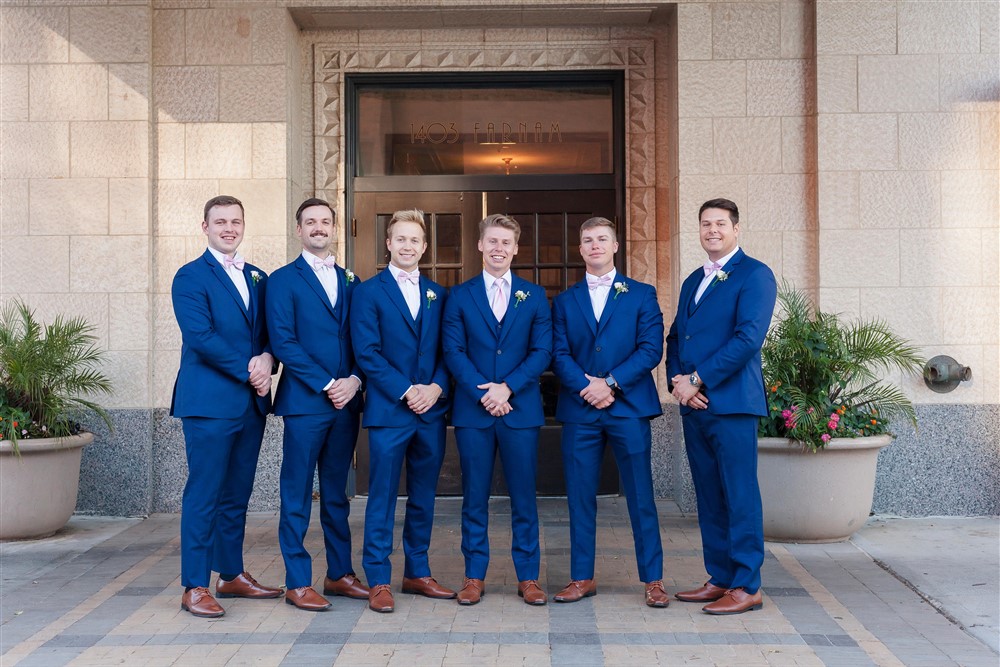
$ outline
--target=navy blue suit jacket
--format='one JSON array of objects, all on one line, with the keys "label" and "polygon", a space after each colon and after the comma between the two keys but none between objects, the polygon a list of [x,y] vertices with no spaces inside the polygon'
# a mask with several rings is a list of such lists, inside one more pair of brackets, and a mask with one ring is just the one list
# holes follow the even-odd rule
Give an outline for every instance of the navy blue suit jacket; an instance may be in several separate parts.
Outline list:
[{"label": "navy blue suit jacket", "polygon": [[[336,410],[323,389],[331,380],[355,375],[363,381],[365,377],[355,363],[350,331],[347,321],[351,298],[360,282],[355,278],[349,281],[343,268],[336,266],[338,285],[336,306],[332,306],[324,288],[313,269],[301,255],[293,262],[278,269],[270,276],[268,285],[269,297],[266,308],[269,337],[273,352],[284,368],[275,393],[274,411],[278,415],[326,414]],[[362,409],[363,399],[360,390],[345,408],[356,413]]]},{"label": "navy blue suit jacket", "polygon": [[[553,368],[561,383],[556,416],[559,421],[573,423],[591,423],[599,419],[603,411],[615,417],[650,418],[662,414],[662,408],[651,372],[662,360],[664,326],[654,287],[628,278],[619,273],[614,283],[624,283],[629,291],[616,294],[614,286],[610,292],[599,323],[595,319],[586,280],[580,281],[558,296],[553,303],[554,345]],[[602,411],[588,404],[579,394],[588,384],[585,373],[597,378],[613,375],[621,390],[616,392],[614,404]]]},{"label": "navy blue suit jacket", "polygon": [[[421,275],[420,280],[421,303],[418,319],[414,322],[399,286],[389,270],[385,270],[356,287],[352,300],[349,320],[356,362],[366,376],[367,388],[363,427],[400,427],[414,423],[417,419],[428,422],[443,418],[449,407],[448,395],[449,379],[441,354],[440,331],[446,296],[444,288]],[[411,385],[437,383],[444,390],[436,405],[422,415],[414,414],[401,397]],[[428,290],[435,295],[435,299],[427,299]]]},{"label": "navy blue suit jacket", "polygon": [[[696,370],[704,385],[704,391],[709,400],[708,411],[714,414],[744,414],[766,416],[767,410],[760,351],[770,323],[776,299],[776,282],[771,269],[761,262],[746,255],[741,248],[723,268],[727,278],[723,281],[715,279],[707,289],[698,304],[694,305],[694,296],[704,276],[703,268],[696,269],[682,284],[677,313],[668,333],[666,370],[668,381],[677,374],[688,375]],[[692,408],[680,406],[681,415],[689,413]]]},{"label": "navy blue suit jacket", "polygon": [[248,363],[252,357],[270,351],[265,320],[265,295],[268,276],[262,271],[248,262],[243,269],[250,296],[249,308],[244,307],[242,298],[226,271],[207,248],[202,256],[182,266],[175,275],[172,286],[172,300],[175,316],[182,334],[181,362],[174,388],[170,414],[177,417],[235,418],[244,415],[251,401],[258,413],[265,415],[271,411],[271,395],[259,396],[249,383]]},{"label": "navy blue suit jacket", "polygon": [[[512,410],[500,419],[513,428],[539,427],[545,423],[538,377],[549,367],[552,351],[552,331],[550,311],[544,289],[512,274],[511,281],[511,298],[502,323],[498,323],[487,299],[484,277],[480,275],[452,288],[445,311],[442,336],[445,361],[456,382],[452,420],[456,427],[486,428],[496,421],[479,402],[486,390],[476,388],[481,384],[506,382],[513,393],[509,400]],[[513,295],[521,291],[528,296],[520,302]]]}]

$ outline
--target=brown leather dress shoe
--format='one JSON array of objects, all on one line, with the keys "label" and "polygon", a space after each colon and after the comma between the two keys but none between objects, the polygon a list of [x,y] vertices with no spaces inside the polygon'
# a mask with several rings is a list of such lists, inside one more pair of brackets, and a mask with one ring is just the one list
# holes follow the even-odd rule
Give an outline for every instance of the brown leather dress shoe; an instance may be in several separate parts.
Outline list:
[{"label": "brown leather dress shoe", "polygon": [[245,571],[229,582],[221,579],[217,580],[216,593],[219,598],[235,598],[233,597],[260,599],[276,598],[282,596],[282,589],[265,586],[258,583],[249,573]]},{"label": "brown leather dress shoe", "polygon": [[369,589],[361,583],[359,579],[351,572],[336,580],[326,577],[324,581],[324,587],[323,591],[324,595],[333,595],[366,600],[369,598]]},{"label": "brown leather dress shoe", "polygon": [[538,584],[537,580],[525,580],[518,583],[518,595],[523,598],[526,604],[538,606],[547,604],[547,598],[545,593]]},{"label": "brown leather dress shoe", "polygon": [[196,587],[184,592],[182,598],[181,605],[181,609],[189,612],[193,615],[198,617],[211,618],[221,617],[225,614],[225,610],[221,607],[212,595],[208,588],[202,587]]},{"label": "brown leather dress shoe", "polygon": [[719,599],[726,593],[726,589],[721,587],[716,586],[707,581],[704,585],[697,589],[675,593],[675,597],[680,600],[687,602],[711,602]]},{"label": "brown leather dress shoe", "polygon": [[704,612],[714,615],[729,615],[738,614],[762,608],[762,595],[759,590],[753,594],[747,594],[743,588],[728,589],[720,599],[703,607]]},{"label": "brown leather dress shoe", "polygon": [[667,607],[669,603],[669,598],[665,590],[662,579],[646,583],[645,592],[645,604],[650,607],[663,608]]},{"label": "brown leather dress shoe", "polygon": [[564,603],[575,602],[586,597],[594,596],[597,592],[596,583],[595,579],[589,579],[585,580],[572,580],[564,589],[554,596],[554,601]]},{"label": "brown leather dress shoe", "polygon": [[372,586],[369,593],[369,608],[375,612],[384,613],[392,613],[394,610],[394,601],[390,586],[385,584]]},{"label": "brown leather dress shoe", "polygon": [[311,611],[316,612],[328,610],[331,606],[330,602],[320,595],[311,586],[307,586],[288,590],[285,597],[285,603],[306,611]]},{"label": "brown leather dress shoe", "polygon": [[454,599],[457,593],[441,585],[431,576],[418,578],[404,578],[402,582],[402,593],[422,595],[426,597],[437,599]]},{"label": "brown leather dress shoe", "polygon": [[481,599],[485,594],[485,585],[483,580],[479,579],[465,578],[463,588],[457,594],[457,602],[461,605],[473,605],[479,603]]}]

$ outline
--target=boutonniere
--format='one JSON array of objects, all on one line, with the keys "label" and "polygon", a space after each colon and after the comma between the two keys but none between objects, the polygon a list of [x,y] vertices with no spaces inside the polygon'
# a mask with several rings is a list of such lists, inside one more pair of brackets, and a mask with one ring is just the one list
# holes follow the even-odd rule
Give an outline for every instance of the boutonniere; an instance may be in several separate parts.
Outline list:
[{"label": "boutonniere", "polygon": [[617,299],[619,295],[624,293],[628,293],[629,289],[627,284],[624,281],[614,282],[613,286],[615,290],[615,294],[614,299]]},{"label": "boutonniere", "polygon": [[427,301],[427,309],[430,309],[431,303],[437,299],[436,293],[431,289],[427,289],[425,294]]},{"label": "boutonniere", "polygon": [[250,273],[251,281],[255,287],[262,277],[259,271],[255,270],[251,270]]},{"label": "boutonniere", "polygon": [[720,269],[716,271],[715,280],[709,285],[711,286],[718,282],[723,282],[727,280],[730,274]]},{"label": "boutonniere", "polygon": [[514,293],[515,300],[515,308],[517,308],[520,303],[525,300],[530,296],[530,292],[526,292],[521,290],[519,290]]},{"label": "boutonniere", "polygon": [[355,273],[349,269],[345,269],[345,273],[348,284],[352,283],[354,281],[355,277]]}]

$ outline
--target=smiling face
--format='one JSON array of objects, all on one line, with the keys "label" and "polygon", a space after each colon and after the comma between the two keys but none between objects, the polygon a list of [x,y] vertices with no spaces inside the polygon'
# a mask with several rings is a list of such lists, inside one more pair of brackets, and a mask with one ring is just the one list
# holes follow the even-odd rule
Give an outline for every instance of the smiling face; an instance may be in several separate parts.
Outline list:
[{"label": "smiling face", "polygon": [[427,248],[424,231],[418,223],[405,221],[399,221],[392,224],[386,243],[387,248],[390,254],[390,263],[404,271],[410,273],[418,267],[419,262]]},{"label": "smiling face", "polygon": [[727,255],[736,248],[738,241],[739,228],[738,223],[733,224],[729,211],[719,208],[708,208],[701,212],[700,221],[700,239],[702,247],[707,253],[710,260],[716,261]]},{"label": "smiling face", "polygon": [[321,258],[326,258],[330,253],[330,248],[334,239],[335,227],[334,214],[328,206],[316,205],[303,209],[300,214],[300,220],[296,226],[296,232],[300,239],[303,249]]},{"label": "smiling face", "polygon": [[484,269],[491,275],[495,277],[501,277],[508,271],[514,258],[517,254],[518,248],[515,231],[507,228],[492,225],[485,228],[478,243],[478,250],[482,252]]},{"label": "smiling face", "polygon": [[233,256],[242,241],[244,230],[243,209],[237,204],[230,205],[217,205],[210,208],[208,214],[202,224],[202,229],[208,238],[208,246],[225,255]]},{"label": "smiling face", "polygon": [[581,237],[580,252],[589,274],[596,276],[603,276],[613,269],[615,254],[619,248],[614,228],[604,225],[597,225],[581,230]]}]

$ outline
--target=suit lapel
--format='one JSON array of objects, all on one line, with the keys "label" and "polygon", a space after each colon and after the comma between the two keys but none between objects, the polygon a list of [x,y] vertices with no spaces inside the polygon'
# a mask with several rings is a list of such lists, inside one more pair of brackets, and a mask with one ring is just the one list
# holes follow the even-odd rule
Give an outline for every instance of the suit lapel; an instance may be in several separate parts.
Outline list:
[{"label": "suit lapel", "polygon": [[318,297],[332,315],[336,315],[333,305],[331,303],[326,291],[315,272],[305,259],[301,255],[295,260],[295,265],[298,270],[301,277]]},{"label": "suit lapel", "polygon": [[[627,298],[627,291],[617,294],[613,284],[609,290],[606,303],[600,319],[597,324],[597,331],[600,332],[607,324],[610,321],[612,314],[617,306],[619,298]],[[622,274],[616,272],[614,283],[622,283],[627,285],[626,277]]]},{"label": "suit lapel", "polygon": [[430,309],[441,307],[436,300],[432,301],[428,309],[427,306],[426,294],[430,289],[429,280],[421,274],[419,287],[421,297],[416,324],[419,329],[419,339],[422,341],[426,335],[432,319]]},{"label": "suit lapel", "polygon": [[[712,297],[721,283],[724,281],[718,279],[718,273],[706,289],[698,303],[693,305],[692,313],[696,311],[700,306],[704,305],[707,300]],[[721,270],[728,275],[736,270],[745,253],[740,249],[726,265]]]},{"label": "suit lapel", "polygon": [[469,286],[473,300],[483,318],[488,330],[496,332],[497,321],[488,301],[485,285],[485,281],[481,273],[470,281]]},{"label": "suit lapel", "polygon": [[224,288],[228,291],[235,301],[240,310],[250,323],[251,319],[247,307],[243,304],[243,299],[225,268],[216,260],[209,250],[206,249],[204,257],[208,263],[217,279],[221,282]]},{"label": "suit lapel", "polygon": [[396,280],[393,276],[390,270],[386,267],[381,274],[382,287],[390,300],[396,307],[411,330],[415,335],[419,334],[417,324],[412,316]]},{"label": "suit lapel", "polygon": [[573,289],[575,290],[574,296],[581,311],[581,314],[584,320],[589,326],[595,337],[597,333],[597,322],[595,318],[592,305],[589,294],[589,288],[585,279],[576,284]]},{"label": "suit lapel", "polygon": [[338,277],[337,286],[337,302],[333,309],[334,317],[338,322],[343,320],[343,314],[347,312],[348,305],[347,298],[348,282],[346,272],[343,268],[338,265],[335,269]]},{"label": "suit lapel", "polygon": [[511,292],[509,298],[508,306],[504,316],[503,326],[500,330],[499,342],[502,343],[514,326],[514,324],[520,310],[519,306],[514,294],[519,291],[524,291],[527,295],[530,286],[526,281],[512,274],[511,287]]}]

